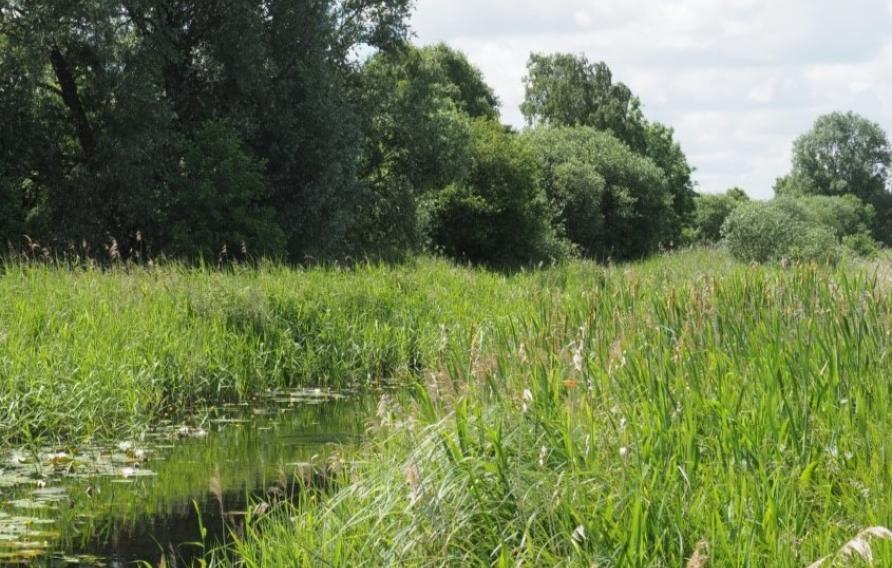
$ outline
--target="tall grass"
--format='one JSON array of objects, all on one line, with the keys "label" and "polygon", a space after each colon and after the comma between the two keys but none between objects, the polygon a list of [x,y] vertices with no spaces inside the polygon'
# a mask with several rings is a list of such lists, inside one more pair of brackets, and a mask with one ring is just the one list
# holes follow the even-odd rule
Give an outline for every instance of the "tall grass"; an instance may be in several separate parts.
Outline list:
[{"label": "tall grass", "polygon": [[[892,426],[890,341],[892,310],[887,284],[864,269],[751,267],[730,264],[722,255],[694,252],[658,259],[630,267],[599,268],[579,263],[509,279],[500,284],[525,299],[503,310],[510,316],[474,330],[471,342],[445,339],[411,402],[383,398],[366,447],[346,457],[339,491],[329,495],[308,494],[305,502],[253,521],[247,535],[213,561],[244,566],[466,566],[805,566],[836,551],[863,529],[892,522]],[[890,544],[877,540],[872,554],[880,564],[892,562]],[[480,275],[468,274],[465,289],[471,295]],[[484,320],[492,308],[480,303],[476,313]]]},{"label": "tall grass", "polygon": [[524,287],[510,285],[506,276],[457,268],[444,262],[422,261],[420,265],[391,268],[372,264],[351,270],[333,268],[293,269],[273,265],[225,270],[190,269],[177,265],[77,270],[31,263],[7,263],[0,272],[0,443],[78,441],[88,438],[125,436],[163,418],[200,411],[209,405],[250,398],[270,388],[301,386],[344,386],[412,376],[432,359],[439,348],[441,325],[449,325],[454,340],[469,340],[481,327],[535,304]]}]

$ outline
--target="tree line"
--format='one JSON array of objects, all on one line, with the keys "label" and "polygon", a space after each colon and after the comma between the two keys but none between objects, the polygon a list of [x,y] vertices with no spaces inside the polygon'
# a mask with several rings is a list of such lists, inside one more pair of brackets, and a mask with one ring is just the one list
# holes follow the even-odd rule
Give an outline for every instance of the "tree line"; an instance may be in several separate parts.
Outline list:
[{"label": "tree line", "polygon": [[860,256],[873,256],[879,247],[892,245],[892,196],[890,192],[892,151],[887,135],[878,124],[852,112],[835,112],[818,118],[812,129],[793,142],[793,171],[777,180],[774,188],[775,198],[769,201],[750,201],[742,190],[734,188],[723,194],[697,196],[693,229],[695,238],[710,243],[724,242],[735,256],[748,261],[807,260],[835,260],[847,252]]},{"label": "tree line", "polygon": [[[478,263],[514,264],[576,256],[622,261],[700,239],[720,238],[733,208],[722,202],[719,222],[707,211],[716,204],[695,194],[691,168],[670,127],[646,118],[639,99],[605,65],[571,54],[533,54],[529,57],[522,111],[528,127],[519,132],[500,123],[500,101],[465,55],[443,44],[418,48],[409,41],[412,0],[0,0],[0,241],[20,248],[25,241],[85,255],[111,250],[119,256],[164,255],[181,258],[267,256],[292,259],[357,257],[398,258],[424,251]],[[866,157],[855,151],[851,156],[821,155],[817,166],[802,157],[793,173],[778,184],[785,194],[852,193],[870,206],[870,236],[889,241],[883,230],[888,209],[885,171],[849,171],[843,163]],[[816,174],[828,158],[838,160],[845,183]],[[815,153],[802,142],[803,157]]]},{"label": "tree line", "polygon": [[55,248],[108,246],[113,238],[121,255],[145,251],[187,257],[248,253],[299,258],[356,255],[391,257],[427,250],[477,262],[516,263],[575,254],[628,259],[677,242],[694,209],[691,169],[668,127],[644,119],[638,100],[624,84],[614,82],[607,66],[569,55],[532,55],[523,110],[532,128],[519,133],[499,123],[499,100],[464,55],[444,45],[420,48],[409,43],[410,0],[86,0],[60,3],[52,0],[2,0],[0,12],[0,239],[20,245],[23,235]]}]

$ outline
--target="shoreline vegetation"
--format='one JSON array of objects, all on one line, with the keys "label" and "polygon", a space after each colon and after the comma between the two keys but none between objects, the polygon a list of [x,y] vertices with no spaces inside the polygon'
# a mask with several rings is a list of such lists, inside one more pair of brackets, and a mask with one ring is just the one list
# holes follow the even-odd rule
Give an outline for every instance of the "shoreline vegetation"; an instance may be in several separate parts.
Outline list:
[{"label": "shoreline vegetation", "polygon": [[[892,515],[890,445],[889,339],[892,310],[885,264],[845,259],[837,265],[744,265],[720,250],[690,249],[631,264],[604,266],[578,260],[536,270],[500,273],[422,258],[401,266],[361,265],[350,268],[286,268],[272,264],[216,270],[168,266],[75,270],[34,263],[7,263],[0,278],[0,409],[0,437],[4,444],[77,441],[136,432],[166,417],[256,395],[266,389],[301,386],[359,386],[393,378],[405,388],[382,398],[362,448],[343,451],[332,470],[337,490],[307,491],[297,505],[281,504],[249,523],[246,537],[207,558],[213,565],[518,565],[682,565],[708,555],[711,565],[803,566],[828,555],[864,529],[886,524]],[[892,546],[878,538],[871,548],[876,559],[892,559]]]}]

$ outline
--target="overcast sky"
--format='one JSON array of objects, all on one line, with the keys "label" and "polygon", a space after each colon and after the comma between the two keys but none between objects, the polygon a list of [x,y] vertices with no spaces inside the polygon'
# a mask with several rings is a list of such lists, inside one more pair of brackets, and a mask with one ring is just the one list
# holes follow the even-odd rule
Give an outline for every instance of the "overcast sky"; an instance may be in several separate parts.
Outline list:
[{"label": "overcast sky", "polygon": [[530,51],[583,53],[594,61],[604,60],[613,70],[615,79],[626,83],[642,99],[646,116],[672,125],[693,167],[701,191],[715,192],[740,185],[753,197],[772,197],[773,180],[789,170],[792,141],[810,127],[818,115],[835,110],[855,110],[892,132],[892,0],[418,0],[413,25],[420,45],[443,41],[461,50],[479,67],[502,101],[503,121],[519,126],[524,123],[517,106],[522,102],[525,64]]}]

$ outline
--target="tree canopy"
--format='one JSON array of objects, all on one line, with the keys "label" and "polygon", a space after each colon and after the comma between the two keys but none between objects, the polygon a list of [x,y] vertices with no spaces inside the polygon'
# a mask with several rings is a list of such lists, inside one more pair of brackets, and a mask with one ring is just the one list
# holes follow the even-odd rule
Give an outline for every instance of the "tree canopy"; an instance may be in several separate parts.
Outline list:
[{"label": "tree canopy", "polygon": [[462,53],[444,44],[416,48],[408,42],[412,0],[0,0],[0,239],[19,248],[26,234],[50,250],[100,251],[112,247],[123,257],[162,253],[187,259],[250,256],[286,257],[295,260],[363,255],[390,258],[427,251],[475,262],[515,264],[579,254],[600,258],[631,258],[677,243],[694,214],[692,170],[671,128],[644,118],[640,103],[628,87],[614,81],[608,65],[565,54],[531,55],[523,111],[531,126],[522,134],[500,123],[500,102],[482,74]]},{"label": "tree canopy", "polygon": [[592,63],[583,55],[561,54],[532,54],[527,65],[527,75],[524,79],[526,90],[521,109],[529,125],[577,127],[583,126],[609,132],[635,152],[652,160],[663,172],[672,200],[675,217],[672,222],[678,230],[693,219],[695,193],[692,178],[693,171],[674,136],[673,130],[663,124],[646,121],[639,100],[625,84],[614,82],[612,72],[604,62]]},{"label": "tree canopy", "polygon": [[889,172],[892,165],[892,148],[886,135],[879,125],[851,112],[836,112],[818,118],[811,131],[803,135],[795,141],[793,151],[793,169],[789,175],[778,180],[775,190],[778,195],[853,195],[874,207],[877,214],[873,227],[874,236],[888,244],[892,244],[892,197],[889,192]]}]

